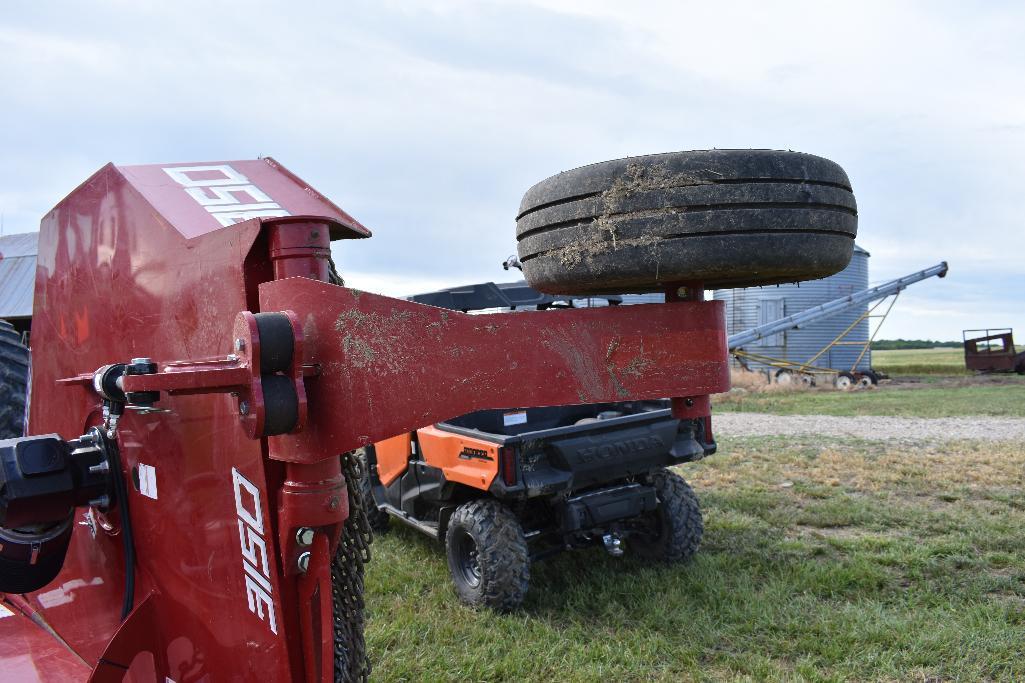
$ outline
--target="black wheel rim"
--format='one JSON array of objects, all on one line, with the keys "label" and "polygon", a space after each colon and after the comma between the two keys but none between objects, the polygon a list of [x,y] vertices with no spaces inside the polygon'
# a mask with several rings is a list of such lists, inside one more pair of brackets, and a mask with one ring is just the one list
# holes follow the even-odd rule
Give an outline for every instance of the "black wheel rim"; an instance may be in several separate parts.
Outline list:
[{"label": "black wheel rim", "polygon": [[477,544],[471,535],[465,531],[460,530],[455,538],[455,550],[456,568],[460,578],[468,585],[475,588],[481,584],[481,572]]}]

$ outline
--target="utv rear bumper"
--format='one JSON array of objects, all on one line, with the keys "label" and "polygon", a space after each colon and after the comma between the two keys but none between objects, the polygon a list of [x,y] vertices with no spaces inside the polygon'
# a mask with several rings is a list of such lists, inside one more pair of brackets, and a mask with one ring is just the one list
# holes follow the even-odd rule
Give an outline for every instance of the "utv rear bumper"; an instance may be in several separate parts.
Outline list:
[{"label": "utv rear bumper", "polygon": [[583,494],[567,499],[561,508],[562,533],[591,530],[620,520],[637,517],[645,513],[654,511],[658,504],[654,487],[638,484],[626,484]]}]

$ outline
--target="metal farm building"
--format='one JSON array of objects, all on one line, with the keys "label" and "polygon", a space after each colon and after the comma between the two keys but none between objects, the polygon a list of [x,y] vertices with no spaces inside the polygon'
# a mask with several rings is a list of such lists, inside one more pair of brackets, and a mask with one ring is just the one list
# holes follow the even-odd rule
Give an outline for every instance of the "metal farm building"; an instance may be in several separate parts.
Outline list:
[{"label": "metal farm building", "polygon": [[[846,270],[827,278],[795,284],[753,288],[716,290],[713,298],[726,302],[727,334],[731,335],[868,288],[868,252],[856,245],[852,259]],[[866,310],[864,306],[847,310],[803,328],[780,333],[751,344],[745,349],[754,354],[802,363],[812,358],[856,321]],[[837,345],[825,352],[814,362],[815,366],[845,371],[871,369],[870,351],[866,352],[857,366],[853,367],[870,335],[869,319],[864,319],[849,332],[843,341],[858,342],[862,345]],[[766,369],[765,365],[750,360],[750,369]]]}]

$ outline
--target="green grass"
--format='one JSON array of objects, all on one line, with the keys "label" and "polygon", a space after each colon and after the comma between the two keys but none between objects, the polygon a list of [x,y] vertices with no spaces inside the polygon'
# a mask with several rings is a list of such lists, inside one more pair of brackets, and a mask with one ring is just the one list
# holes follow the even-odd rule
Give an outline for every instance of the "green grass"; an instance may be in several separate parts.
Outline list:
[{"label": "green grass", "polygon": [[964,362],[964,351],[960,348],[936,348],[932,349],[908,350],[880,350],[872,352],[872,367],[892,375],[911,375],[934,374],[946,375],[967,374]]},{"label": "green grass", "polygon": [[705,543],[694,562],[681,567],[645,566],[628,558],[616,560],[598,549],[565,554],[534,566],[531,591],[522,610],[508,615],[473,610],[456,602],[442,551],[424,536],[397,526],[376,542],[367,578],[368,644],[378,681],[561,680],[569,681],[804,680],[1021,680],[1025,675],[1025,457],[1019,446],[957,444],[941,450],[929,447],[889,450],[883,445],[851,442],[838,449],[822,449],[812,440],[762,438],[723,441],[720,455],[683,470],[701,497],[706,521]]},{"label": "green grass", "polygon": [[869,390],[842,392],[826,388],[810,390],[737,392],[714,397],[714,411],[757,412],[780,414],[833,415],[884,415],[916,417],[990,416],[1025,417],[1025,379],[1015,377],[1006,383],[976,386],[929,386],[925,388],[904,389],[885,385]]}]

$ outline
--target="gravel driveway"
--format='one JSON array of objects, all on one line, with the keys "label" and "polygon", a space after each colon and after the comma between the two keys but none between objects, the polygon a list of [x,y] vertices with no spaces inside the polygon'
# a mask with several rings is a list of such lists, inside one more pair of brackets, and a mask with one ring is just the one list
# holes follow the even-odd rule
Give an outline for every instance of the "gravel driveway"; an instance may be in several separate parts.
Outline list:
[{"label": "gravel driveway", "polygon": [[1025,419],[989,417],[915,418],[876,416],[775,415],[759,413],[718,412],[713,414],[713,431],[718,436],[812,435],[831,436],[844,436],[870,440],[927,441],[963,440],[1025,441]]}]

